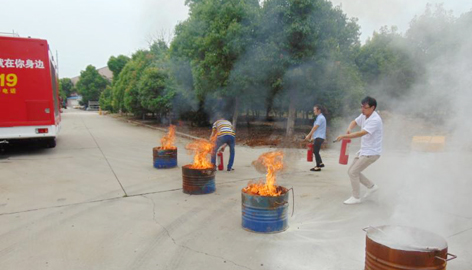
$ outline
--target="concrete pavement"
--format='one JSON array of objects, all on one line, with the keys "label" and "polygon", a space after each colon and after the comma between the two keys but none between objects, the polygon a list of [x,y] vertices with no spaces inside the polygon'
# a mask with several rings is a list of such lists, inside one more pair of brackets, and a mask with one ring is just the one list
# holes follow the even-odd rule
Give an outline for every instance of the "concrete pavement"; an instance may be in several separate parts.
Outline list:
[{"label": "concrete pavement", "polygon": [[[450,152],[431,154],[402,152],[389,149],[381,159],[366,171],[366,175],[380,186],[378,194],[359,205],[347,206],[341,203],[350,196],[350,185],[346,172],[348,167],[337,164],[338,149],[321,152],[326,168],[317,173],[308,171],[312,164],[306,162],[304,150],[287,150],[288,169],[278,178],[278,183],[295,190],[295,213],[289,219],[289,230],[276,234],[255,234],[241,229],[241,189],[251,180],[263,177],[250,165],[260,154],[274,149],[237,146],[235,172],[216,172],[217,191],[213,194],[192,196],[182,193],[181,166],[192,162],[184,147],[190,140],[177,138],[179,168],[158,170],[152,167],[152,147],[158,146],[162,132],[132,125],[111,117],[89,112],[67,110],[63,115],[63,127],[55,149],[11,151],[0,157],[0,270],[62,269],[253,269],[364,269],[365,234],[361,229],[370,225],[409,225],[432,231],[444,237],[448,243],[450,252],[460,257],[448,263],[448,269],[472,269],[472,263],[468,259],[472,254],[472,209],[470,205],[471,173],[466,170],[472,160],[472,154]],[[292,212],[292,194],[290,194],[290,215]]]}]

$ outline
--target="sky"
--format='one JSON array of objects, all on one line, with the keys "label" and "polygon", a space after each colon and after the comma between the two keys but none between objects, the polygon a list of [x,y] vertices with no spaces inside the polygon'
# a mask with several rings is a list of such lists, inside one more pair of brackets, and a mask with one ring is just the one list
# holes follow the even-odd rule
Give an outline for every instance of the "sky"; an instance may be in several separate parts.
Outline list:
[{"label": "sky", "polygon": [[[91,64],[97,68],[105,67],[110,57],[122,54],[130,56],[135,50],[147,48],[151,40],[161,37],[169,40],[175,26],[188,18],[188,7],[184,5],[185,0],[0,0],[2,14],[0,18],[0,32],[15,32],[24,37],[47,39],[53,53],[58,55],[59,69],[60,78],[80,76],[80,70],[85,70],[86,66]],[[350,17],[358,17],[362,32],[361,39],[362,43],[376,30],[385,25],[397,25],[401,32],[405,32],[411,19],[416,15],[422,14],[427,3],[444,3],[445,8],[453,11],[456,16],[468,11],[472,10],[472,0],[450,0],[446,1],[422,0],[411,1],[407,0],[332,0],[333,4],[337,5],[341,4],[344,12]]]}]

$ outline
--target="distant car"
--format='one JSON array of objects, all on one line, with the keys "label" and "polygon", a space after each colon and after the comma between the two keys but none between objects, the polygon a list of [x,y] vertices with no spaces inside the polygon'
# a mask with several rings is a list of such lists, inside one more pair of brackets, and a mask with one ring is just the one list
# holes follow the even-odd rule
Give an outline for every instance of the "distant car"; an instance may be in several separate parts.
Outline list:
[{"label": "distant car", "polygon": [[99,111],[99,107],[90,106],[88,107],[87,107],[86,111]]}]

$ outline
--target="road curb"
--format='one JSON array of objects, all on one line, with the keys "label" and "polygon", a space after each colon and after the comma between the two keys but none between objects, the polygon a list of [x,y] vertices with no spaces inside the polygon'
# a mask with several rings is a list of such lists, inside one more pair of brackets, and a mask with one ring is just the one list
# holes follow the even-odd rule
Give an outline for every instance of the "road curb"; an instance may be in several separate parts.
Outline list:
[{"label": "road curb", "polygon": [[[138,121],[126,119],[123,119],[123,118],[119,116],[107,114],[110,116],[117,119],[125,121],[128,123],[134,124],[134,125],[146,127],[152,129],[157,130],[168,133],[168,129],[154,126],[146,124],[144,124]],[[199,137],[194,136],[184,133],[176,131],[175,134],[179,136],[187,139],[193,140],[204,139]]]}]

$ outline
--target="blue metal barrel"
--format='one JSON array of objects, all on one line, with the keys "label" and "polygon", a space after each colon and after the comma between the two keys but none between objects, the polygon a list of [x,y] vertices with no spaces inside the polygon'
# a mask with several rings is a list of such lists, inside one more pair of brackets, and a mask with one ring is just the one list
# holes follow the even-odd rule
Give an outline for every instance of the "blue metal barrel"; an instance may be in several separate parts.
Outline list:
[{"label": "blue metal barrel", "polygon": [[161,149],[161,147],[154,147],[153,150],[153,163],[154,167],[159,169],[166,168],[172,168],[177,166],[177,149],[173,149],[165,150]]},{"label": "blue metal barrel", "polygon": [[216,190],[215,181],[215,167],[210,168],[206,169],[195,169],[191,168],[190,169],[191,165],[186,165],[182,167],[183,187],[183,192],[187,194],[191,194],[195,195],[212,193]]},{"label": "blue metal barrel", "polygon": [[275,233],[285,231],[288,227],[288,192],[286,188],[280,187],[284,189],[280,196],[261,196],[248,194],[242,191],[242,227],[247,230],[259,233]]}]

